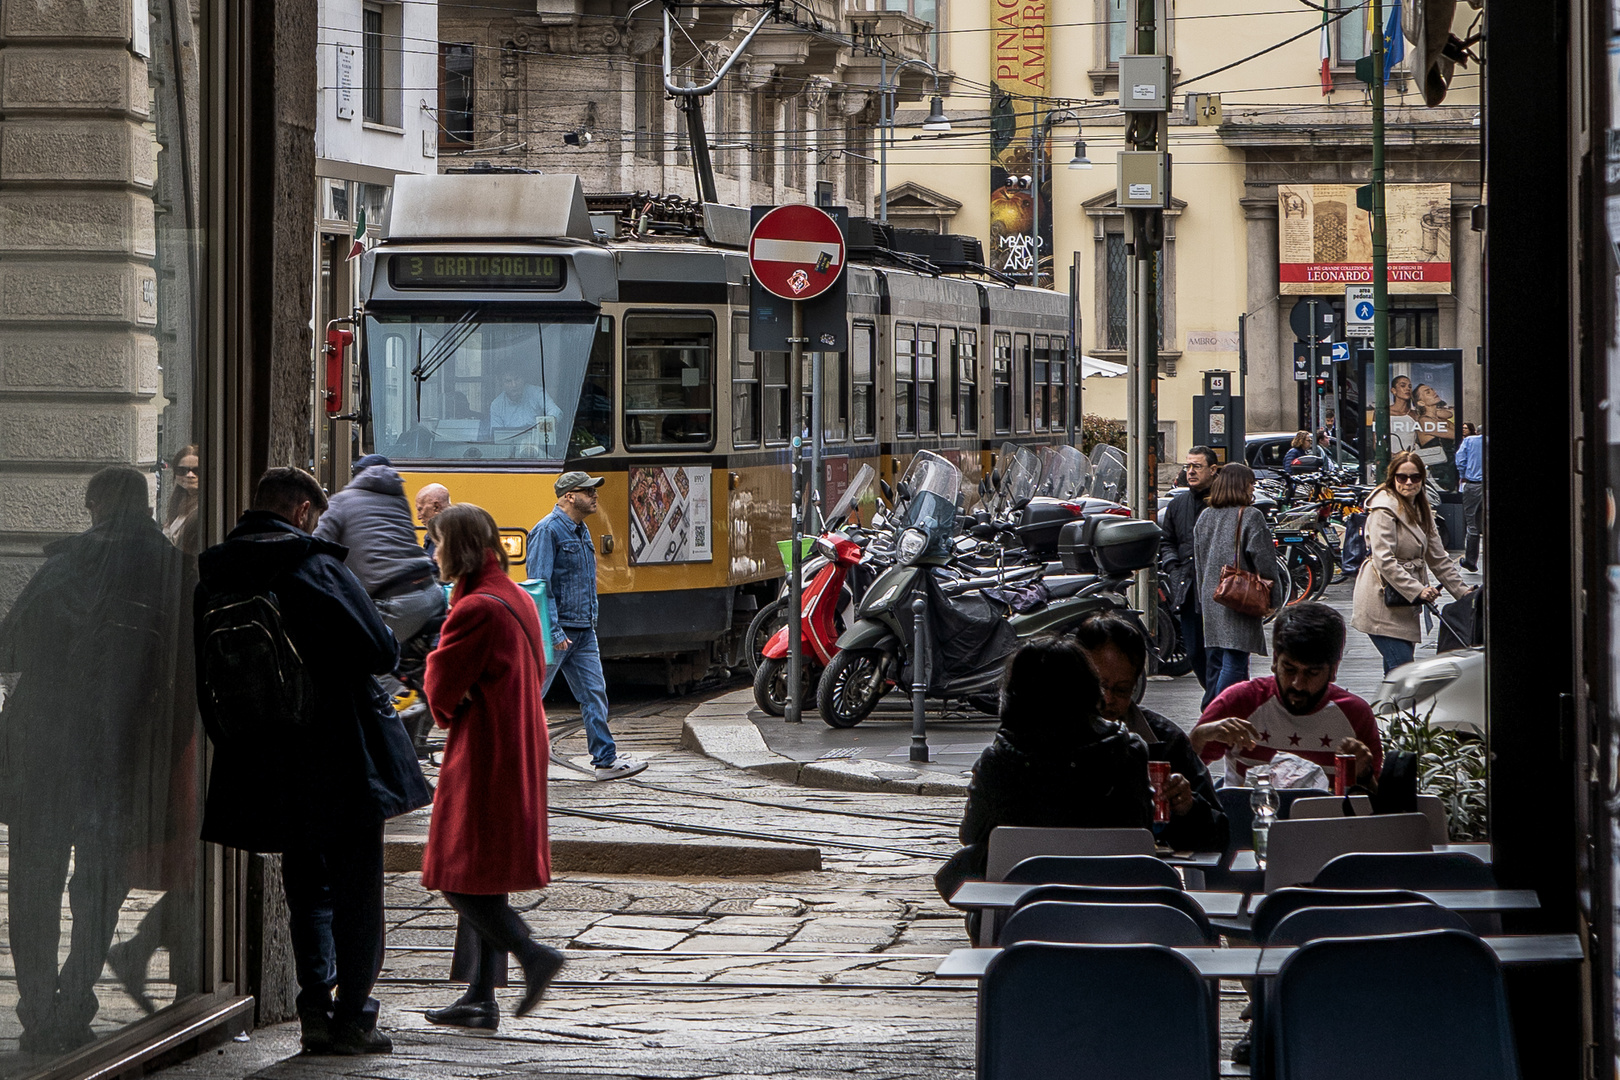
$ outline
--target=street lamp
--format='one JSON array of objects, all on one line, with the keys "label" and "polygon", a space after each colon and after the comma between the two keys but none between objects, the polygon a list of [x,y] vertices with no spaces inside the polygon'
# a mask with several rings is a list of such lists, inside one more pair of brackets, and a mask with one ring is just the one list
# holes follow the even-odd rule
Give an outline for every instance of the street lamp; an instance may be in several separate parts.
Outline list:
[{"label": "street lamp", "polygon": [[[1049,110],[1043,119],[1038,116],[1038,103],[1032,102],[1032,154],[1034,166],[1032,175],[1033,203],[1031,246],[1032,255],[1031,286],[1039,287],[1041,253],[1040,210],[1042,191],[1042,158],[1046,136],[1056,123],[1073,121],[1079,124],[1079,118],[1071,108],[1058,108]],[[1070,169],[1089,169],[1092,163],[1086,158],[1083,139],[1077,139],[1075,156],[1069,163]]]},{"label": "street lamp", "polygon": [[898,76],[908,65],[926,68],[934,77],[934,95],[931,100],[930,113],[922,125],[923,130],[934,132],[950,131],[951,125],[943,110],[943,99],[940,93],[940,72],[934,65],[917,58],[904,60],[893,69],[892,78],[887,66],[887,52],[880,54],[880,222],[888,224],[887,150],[894,132],[894,111],[891,95],[898,86]]}]

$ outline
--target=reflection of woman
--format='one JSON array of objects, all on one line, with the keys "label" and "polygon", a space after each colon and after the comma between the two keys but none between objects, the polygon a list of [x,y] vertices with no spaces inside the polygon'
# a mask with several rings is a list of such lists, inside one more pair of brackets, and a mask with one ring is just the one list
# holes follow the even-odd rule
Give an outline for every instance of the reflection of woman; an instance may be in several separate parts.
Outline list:
[{"label": "reflection of woman", "polygon": [[200,549],[200,519],[197,512],[200,471],[199,446],[188,445],[181,448],[171,460],[171,469],[174,475],[174,489],[170,497],[163,528],[164,533],[171,543],[188,554],[197,554]]},{"label": "reflection of woman", "polygon": [[[1440,596],[1440,588],[1427,582],[1431,570],[1454,597],[1460,598],[1471,592],[1448,554],[1436,528],[1435,517],[1424,490],[1429,470],[1416,452],[1392,453],[1385,481],[1368,497],[1365,529],[1369,552],[1356,578],[1351,626],[1367,634],[1382,656],[1384,673],[1413,659],[1416,644],[1421,638],[1417,603],[1431,603]],[[1386,588],[1391,588],[1408,602],[1391,608],[1386,602]]]},{"label": "reflection of woman", "polygon": [[1412,383],[1407,375],[1397,375],[1390,383],[1390,452],[1410,450],[1415,448],[1414,430],[1415,421],[1407,418],[1412,417]]}]

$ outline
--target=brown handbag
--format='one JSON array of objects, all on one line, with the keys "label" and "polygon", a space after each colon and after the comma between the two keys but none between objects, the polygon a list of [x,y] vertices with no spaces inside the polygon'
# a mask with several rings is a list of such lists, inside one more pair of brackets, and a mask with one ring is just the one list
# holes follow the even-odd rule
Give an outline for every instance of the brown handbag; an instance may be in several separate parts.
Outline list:
[{"label": "brown handbag", "polygon": [[1234,563],[1223,566],[1213,597],[1214,601],[1242,615],[1263,619],[1271,606],[1271,584],[1258,573],[1242,569],[1239,564],[1242,558],[1241,534],[1244,513],[1240,510],[1234,544]]}]

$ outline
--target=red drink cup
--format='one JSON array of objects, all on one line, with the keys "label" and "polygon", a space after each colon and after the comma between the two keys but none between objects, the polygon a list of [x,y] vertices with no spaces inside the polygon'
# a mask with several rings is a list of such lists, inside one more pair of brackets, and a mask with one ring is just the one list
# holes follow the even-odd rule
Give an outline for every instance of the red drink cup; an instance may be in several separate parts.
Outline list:
[{"label": "red drink cup", "polygon": [[1336,753],[1335,758],[1334,794],[1341,796],[1347,794],[1350,787],[1353,786],[1356,773],[1356,755],[1352,754]]},{"label": "red drink cup", "polygon": [[1154,814],[1153,820],[1155,824],[1167,823],[1170,819],[1170,809],[1168,799],[1165,793],[1165,787],[1170,775],[1170,766],[1168,762],[1151,761],[1147,764],[1150,784],[1153,790]]}]

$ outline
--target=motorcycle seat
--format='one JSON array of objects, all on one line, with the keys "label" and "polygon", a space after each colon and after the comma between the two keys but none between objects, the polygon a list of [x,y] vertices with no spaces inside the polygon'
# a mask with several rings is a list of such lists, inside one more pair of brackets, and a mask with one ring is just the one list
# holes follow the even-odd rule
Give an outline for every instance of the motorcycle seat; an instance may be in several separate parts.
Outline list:
[{"label": "motorcycle seat", "polygon": [[1051,599],[1061,599],[1077,595],[1098,579],[1093,575],[1066,575],[1044,578],[1043,582]]}]

